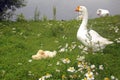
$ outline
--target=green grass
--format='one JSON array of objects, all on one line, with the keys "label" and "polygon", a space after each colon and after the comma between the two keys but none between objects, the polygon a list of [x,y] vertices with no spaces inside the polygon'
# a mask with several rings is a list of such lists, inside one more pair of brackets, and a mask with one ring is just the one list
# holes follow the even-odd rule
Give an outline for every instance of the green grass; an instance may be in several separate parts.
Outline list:
[{"label": "green grass", "polygon": [[[95,80],[102,80],[106,77],[110,78],[112,75],[119,79],[120,79],[120,43],[116,43],[115,39],[116,39],[120,38],[120,14],[115,16],[106,17],[102,18],[90,19],[88,25],[89,26],[93,29],[100,33],[103,36],[110,39],[110,40],[114,41],[114,44],[108,46],[104,49],[102,53],[100,52],[93,54],[90,53],[86,54],[81,51],[83,50],[78,48],[78,46],[82,44],[77,40],[76,35],[78,29],[81,22],[81,21],[72,20],[68,21],[47,21],[43,22],[43,21],[36,22],[32,21],[26,22],[0,22],[0,80],[37,80],[42,76],[43,76],[48,73],[52,74],[52,77],[47,80],[62,80],[62,75],[65,75],[67,78],[64,80],[80,80],[84,78],[84,74],[85,74],[87,70],[83,70],[83,73],[79,72],[73,73],[68,72],[67,69],[70,67],[75,67],[75,69],[78,69],[77,65],[78,61],[76,59],[78,55],[83,56],[85,56],[85,61],[87,64],[89,66],[94,64],[96,67],[94,74],[98,71],[98,75],[95,75]],[[57,53],[56,57],[52,58],[45,59],[39,60],[32,60],[32,62],[28,61],[32,59],[31,56],[35,54],[36,54],[39,49],[52,51],[56,49]],[[69,58],[71,62],[69,64],[65,64],[60,60],[63,58]],[[63,46],[64,48],[66,44],[68,44],[67,51],[63,52],[59,52],[59,51]],[[103,65],[105,69],[101,70],[98,69],[99,65]],[[76,47],[70,51],[72,45],[76,45]],[[71,78],[70,79],[70,75],[75,75],[78,77]],[[57,62],[60,62],[61,65],[56,65]],[[118,32],[114,32],[118,27]],[[56,69],[60,70],[60,72],[56,72]],[[80,77],[77,76],[80,75]]]}]

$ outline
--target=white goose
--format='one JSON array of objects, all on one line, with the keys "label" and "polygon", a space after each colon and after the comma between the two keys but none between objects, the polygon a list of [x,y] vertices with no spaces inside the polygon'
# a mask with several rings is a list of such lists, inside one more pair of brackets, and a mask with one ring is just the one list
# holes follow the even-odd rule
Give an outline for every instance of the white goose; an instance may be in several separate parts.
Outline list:
[{"label": "white goose", "polygon": [[102,9],[98,9],[96,13],[97,13],[98,16],[103,17],[111,15],[110,14],[109,10]]},{"label": "white goose", "polygon": [[86,47],[85,51],[86,50],[89,51],[89,50],[93,52],[96,52],[101,50],[105,48],[106,45],[111,44],[114,42],[110,41],[107,39],[99,35],[96,31],[92,30],[88,30],[87,28],[88,16],[87,8],[84,6],[78,6],[75,11],[80,12],[82,12],[83,16],[83,19],[81,24],[78,30],[77,35],[78,40],[80,40],[82,44],[83,43]]}]

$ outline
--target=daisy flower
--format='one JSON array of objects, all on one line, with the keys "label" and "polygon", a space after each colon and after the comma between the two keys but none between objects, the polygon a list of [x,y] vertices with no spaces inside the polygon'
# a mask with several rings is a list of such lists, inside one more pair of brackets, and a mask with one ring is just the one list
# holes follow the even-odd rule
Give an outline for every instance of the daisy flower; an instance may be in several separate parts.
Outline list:
[{"label": "daisy flower", "polygon": [[99,69],[102,70],[104,69],[103,65],[99,65]]},{"label": "daisy flower", "polygon": [[66,70],[70,72],[75,72],[75,68],[74,67],[70,67]]},{"label": "daisy flower", "polygon": [[85,56],[78,56],[77,59],[78,61],[82,61],[85,60]]},{"label": "daisy flower", "polygon": [[95,65],[92,65],[90,66],[92,70],[93,69],[95,68]]},{"label": "daisy flower", "polygon": [[82,62],[79,61],[78,63],[78,67],[83,68],[84,67],[82,63]]},{"label": "daisy flower", "polygon": [[85,75],[87,79],[88,80],[94,80],[94,77],[93,72],[89,71],[85,74]]},{"label": "daisy flower", "polygon": [[60,72],[60,70],[58,69],[56,69],[56,72]]},{"label": "daisy flower", "polygon": [[64,63],[68,63],[67,64],[71,62],[69,58],[64,58],[66,59],[62,59],[63,64]]},{"label": "daisy flower", "polygon": [[44,76],[38,79],[39,80],[45,80],[45,77]]},{"label": "daisy flower", "polygon": [[60,65],[60,63],[61,62],[57,61],[56,65]]},{"label": "daisy flower", "polygon": [[45,75],[45,78],[49,78],[53,76],[52,75],[48,73]]},{"label": "daisy flower", "polygon": [[32,61],[32,59],[28,60],[29,63],[33,62]]},{"label": "daisy flower", "polygon": [[66,79],[67,78],[63,73],[62,78],[62,80]]}]

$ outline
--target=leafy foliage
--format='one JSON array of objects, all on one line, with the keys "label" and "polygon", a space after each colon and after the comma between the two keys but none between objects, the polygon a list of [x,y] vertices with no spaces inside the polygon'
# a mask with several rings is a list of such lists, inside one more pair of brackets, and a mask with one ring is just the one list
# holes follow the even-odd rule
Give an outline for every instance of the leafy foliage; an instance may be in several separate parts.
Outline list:
[{"label": "leafy foliage", "polygon": [[21,12],[21,14],[17,15],[17,21],[26,21],[24,16]]},{"label": "leafy foliage", "polygon": [[[24,6],[25,6],[25,0],[0,0],[0,20],[2,20],[8,18],[8,16],[11,17],[13,13],[16,9],[16,8],[20,8]],[[10,15],[10,13],[11,13],[11,14]]]}]

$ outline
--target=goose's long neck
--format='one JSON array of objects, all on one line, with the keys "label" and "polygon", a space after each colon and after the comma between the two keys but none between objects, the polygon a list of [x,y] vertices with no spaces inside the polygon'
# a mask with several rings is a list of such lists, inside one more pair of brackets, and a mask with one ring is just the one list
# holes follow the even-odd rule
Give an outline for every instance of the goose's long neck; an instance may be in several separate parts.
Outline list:
[{"label": "goose's long neck", "polygon": [[87,30],[87,25],[88,19],[88,15],[87,8],[83,13],[83,19],[79,29],[82,30]]}]

